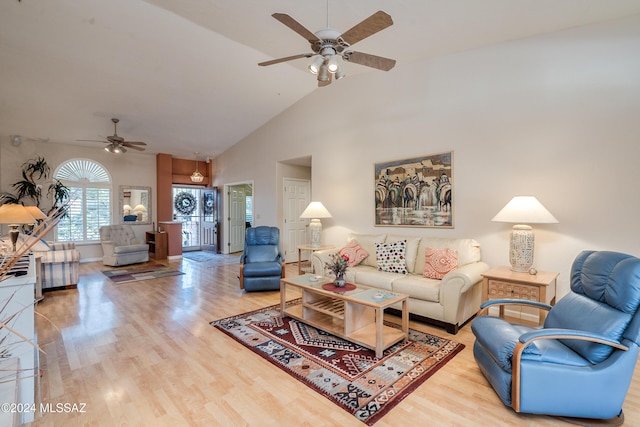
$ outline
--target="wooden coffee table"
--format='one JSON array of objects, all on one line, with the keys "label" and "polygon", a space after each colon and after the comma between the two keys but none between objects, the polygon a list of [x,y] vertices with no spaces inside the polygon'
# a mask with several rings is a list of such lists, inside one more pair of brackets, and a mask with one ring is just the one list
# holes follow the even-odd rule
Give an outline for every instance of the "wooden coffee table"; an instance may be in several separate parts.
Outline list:
[{"label": "wooden coffee table", "polygon": [[[280,284],[281,298],[281,316],[286,315],[352,342],[375,351],[378,358],[382,357],[383,351],[395,343],[408,338],[408,308],[407,303],[408,295],[355,284],[348,283],[345,291],[336,292],[322,288],[332,286],[332,279],[324,277],[314,280],[317,276],[308,274],[301,276],[282,279]],[[402,330],[384,325],[383,319],[384,309],[401,302],[402,304]],[[301,304],[286,306],[286,292],[288,287],[298,288],[302,294]]]}]

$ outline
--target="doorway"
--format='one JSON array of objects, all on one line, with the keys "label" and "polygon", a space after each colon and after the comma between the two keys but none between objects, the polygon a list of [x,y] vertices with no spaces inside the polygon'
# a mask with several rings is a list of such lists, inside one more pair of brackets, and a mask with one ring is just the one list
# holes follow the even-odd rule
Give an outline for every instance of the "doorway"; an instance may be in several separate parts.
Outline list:
[{"label": "doorway", "polygon": [[[310,180],[284,178],[284,220],[282,237],[283,251],[285,255],[285,263],[291,263],[298,260],[298,246],[308,243],[307,240],[307,229],[309,220],[300,218],[301,214],[310,202]],[[306,256],[303,260],[307,261]]]},{"label": "doorway", "polygon": [[228,222],[225,228],[225,237],[226,237],[228,253],[242,252],[244,248],[245,229],[254,225],[253,210],[253,182],[247,182],[229,185],[225,185],[226,202],[224,207],[225,213],[224,215]]},{"label": "doorway", "polygon": [[215,189],[192,186],[184,186],[174,185],[172,189],[173,203],[173,220],[182,223],[182,252],[205,250],[217,251],[217,199]]}]

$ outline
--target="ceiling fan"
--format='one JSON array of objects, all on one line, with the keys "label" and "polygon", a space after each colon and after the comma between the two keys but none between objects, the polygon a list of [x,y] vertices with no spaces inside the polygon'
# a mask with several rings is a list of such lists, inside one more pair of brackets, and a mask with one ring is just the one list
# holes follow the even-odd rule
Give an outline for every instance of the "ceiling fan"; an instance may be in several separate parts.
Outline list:
[{"label": "ceiling fan", "polygon": [[306,39],[310,44],[312,52],[285,57],[259,63],[258,66],[267,66],[301,58],[310,58],[319,55],[309,66],[309,71],[317,75],[318,86],[322,87],[330,84],[333,78],[339,79],[345,76],[338,60],[339,56],[345,61],[367,66],[385,71],[391,70],[395,66],[396,60],[351,50],[351,46],[360,41],[392,25],[393,21],[390,15],[382,11],[378,11],[343,33],[329,27],[313,33],[287,14],[274,12],[273,17]]},{"label": "ceiling fan", "polygon": [[112,118],[111,120],[114,124],[114,135],[108,136],[106,137],[107,141],[95,140],[79,140],[77,141],[98,142],[103,142],[108,144],[104,149],[109,152],[117,154],[124,153],[127,151],[125,147],[139,151],[143,151],[146,149],[142,147],[147,145],[146,143],[138,141],[127,141],[123,138],[117,135],[117,124],[120,120],[117,118]]}]

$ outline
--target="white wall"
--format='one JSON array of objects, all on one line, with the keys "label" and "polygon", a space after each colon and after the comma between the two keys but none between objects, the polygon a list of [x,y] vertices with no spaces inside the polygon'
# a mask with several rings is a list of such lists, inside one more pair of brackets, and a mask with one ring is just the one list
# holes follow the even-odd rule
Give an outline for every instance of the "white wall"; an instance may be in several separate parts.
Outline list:
[{"label": "white wall", "polygon": [[[313,200],[321,200],[335,217],[323,221],[325,242],[342,245],[348,231],[476,238],[481,243],[484,260],[493,265],[508,265],[508,224],[490,222],[492,217],[515,195],[534,194],[561,223],[536,226],[536,268],[561,272],[558,295],[568,292],[570,263],[582,249],[609,249],[640,255],[638,214],[640,210],[638,161],[640,154],[640,16],[629,18],[530,39],[525,39],[412,64],[399,64],[390,73],[374,72],[338,81],[325,88],[319,89],[214,160],[215,185],[254,179],[256,210],[262,214],[260,224],[280,224],[278,186],[274,185],[277,161],[312,155]],[[450,151],[454,152],[454,183],[455,229],[374,227],[373,163]]]},{"label": "white wall", "polygon": [[[0,190],[13,193],[12,184],[21,179],[22,164],[39,156],[43,157],[51,168],[50,180],[60,164],[71,159],[89,159],[97,162],[107,169],[111,177],[112,183],[112,217],[117,224],[121,217],[118,191],[119,185],[134,186],[148,186],[152,188],[152,221],[156,221],[156,162],[155,155],[128,152],[124,155],[114,155],[103,150],[101,145],[81,146],[68,144],[36,142],[23,138],[23,142],[20,146],[14,147],[7,138],[0,141]],[[81,261],[101,259],[103,254],[100,244],[76,245],[81,254]],[[137,237],[144,239],[145,231],[151,231],[151,225],[132,225]],[[51,201],[43,196],[41,203],[42,210],[46,212],[47,208],[51,206]],[[46,194],[47,183],[44,190]]]}]

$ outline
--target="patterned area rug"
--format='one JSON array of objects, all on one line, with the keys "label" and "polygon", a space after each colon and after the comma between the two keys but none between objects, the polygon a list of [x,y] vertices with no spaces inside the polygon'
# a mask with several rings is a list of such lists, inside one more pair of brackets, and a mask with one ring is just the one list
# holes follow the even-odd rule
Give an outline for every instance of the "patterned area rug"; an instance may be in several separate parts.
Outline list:
[{"label": "patterned area rug", "polygon": [[185,274],[182,272],[157,263],[147,263],[143,264],[123,267],[111,270],[102,271],[103,274],[113,282],[117,284],[153,279]]},{"label": "patterned area rug", "polygon": [[[374,352],[288,317],[280,317],[279,305],[211,322],[213,326],[224,332],[254,352],[321,394],[368,425],[372,425],[463,349],[464,345],[453,341],[410,329],[408,341],[401,342],[385,350],[382,358],[376,358]],[[400,327],[388,322],[389,326]]]}]

